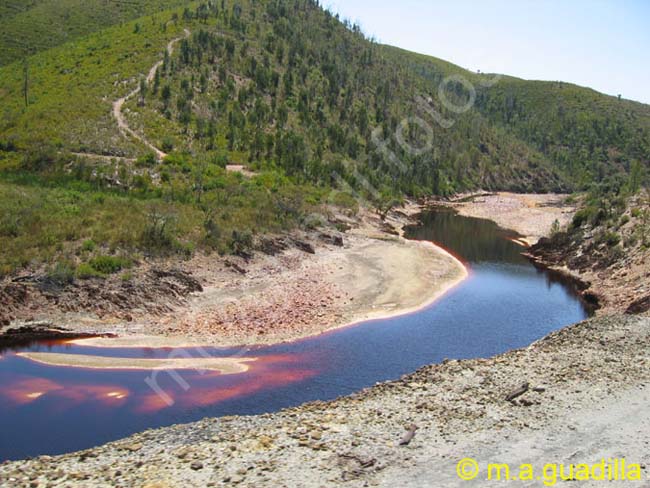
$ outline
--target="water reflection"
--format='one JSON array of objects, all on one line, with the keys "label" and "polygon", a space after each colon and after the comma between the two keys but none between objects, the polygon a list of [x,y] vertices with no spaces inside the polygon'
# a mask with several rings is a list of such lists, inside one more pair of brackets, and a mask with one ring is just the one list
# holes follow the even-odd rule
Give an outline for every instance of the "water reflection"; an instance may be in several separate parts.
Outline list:
[{"label": "water reflection", "polygon": [[[246,373],[227,375],[183,371],[182,376],[189,386],[186,390],[168,374],[158,374],[161,388],[173,401],[172,405],[151,389],[145,381],[150,373],[145,371],[101,370],[45,366],[6,352],[0,362],[0,460],[73,451],[117,439],[148,428],[196,420],[206,416],[267,413],[313,400],[326,400],[354,392],[378,382],[397,378],[422,366],[451,358],[485,357],[527,345],[552,331],[585,318],[587,313],[574,291],[552,275],[537,269],[521,256],[522,248],[509,240],[513,235],[486,221],[460,217],[448,211],[423,214],[422,225],[407,229],[410,238],[435,241],[468,263],[471,268],[471,277],[434,305],[405,316],[373,321],[292,343],[245,349],[245,355],[258,358]],[[35,344],[18,350],[59,352],[123,358],[167,358],[174,350],[145,348],[105,349],[55,342]],[[242,354],[239,348],[212,348],[207,351],[211,357],[226,357]],[[187,349],[188,354],[199,357],[206,353]]]}]

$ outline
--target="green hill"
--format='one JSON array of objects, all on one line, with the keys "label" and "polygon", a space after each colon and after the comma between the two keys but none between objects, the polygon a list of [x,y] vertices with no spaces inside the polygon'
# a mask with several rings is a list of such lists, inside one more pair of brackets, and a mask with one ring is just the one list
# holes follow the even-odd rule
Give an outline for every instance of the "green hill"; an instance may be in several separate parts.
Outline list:
[{"label": "green hill", "polygon": [[[74,30],[77,41],[60,44],[66,36],[34,36],[45,40],[39,53],[0,68],[0,168],[7,201],[21,192],[33,196],[28,209],[11,200],[8,212],[25,217],[0,221],[0,245],[14,253],[4,261],[7,269],[27,265],[34,256],[60,257],[88,238],[107,245],[110,252],[124,248],[147,252],[191,252],[196,246],[235,251],[250,241],[246,234],[304,224],[304,217],[327,199],[353,207],[350,192],[380,204],[398,196],[443,195],[480,188],[525,191],[576,190],[602,180],[625,181],[629,172],[645,177],[650,160],[650,107],[565,83],[537,82],[468,72],[451,63],[372,42],[355,26],[340,21],[312,0],[294,0],[124,3],[87,0],[78,11],[86,17],[120,7],[120,15],[102,15],[84,31]],[[31,16],[49,20],[50,28],[74,29],[84,22],[58,19],[45,0],[28,3],[2,19],[26,36],[35,34],[17,20]],[[39,192],[56,229],[32,246],[27,231],[37,229]],[[108,202],[136,215],[125,227],[107,229]],[[244,164],[261,175],[250,180],[224,171],[226,163]],[[141,87],[141,91],[125,101],[120,113],[129,130],[119,128],[113,114],[115,101]],[[169,154],[158,163],[151,149]],[[165,223],[165,236],[157,235],[161,217]],[[0,12],[8,12],[9,1],[1,3]],[[165,50],[170,41],[175,48],[171,55]],[[122,23],[141,12],[148,15]],[[69,199],[76,211],[65,210]]]},{"label": "green hill", "polygon": [[189,0],[97,0],[93,1],[79,0],[0,0],[0,66],[87,35],[103,28],[169,9],[176,6],[189,4]]}]

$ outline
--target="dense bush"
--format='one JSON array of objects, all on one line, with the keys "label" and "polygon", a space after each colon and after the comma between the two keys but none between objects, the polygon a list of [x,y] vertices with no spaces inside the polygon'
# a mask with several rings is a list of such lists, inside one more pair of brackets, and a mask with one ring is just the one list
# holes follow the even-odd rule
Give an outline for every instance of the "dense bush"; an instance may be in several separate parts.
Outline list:
[{"label": "dense bush", "polygon": [[83,280],[100,277],[104,277],[106,275],[98,271],[89,264],[87,263],[82,263],[77,267],[76,272],[76,277]]},{"label": "dense bush", "polygon": [[91,268],[97,272],[106,275],[114,274],[132,265],[131,261],[123,257],[109,256],[99,256],[90,260],[88,263]]},{"label": "dense bush", "polygon": [[614,247],[618,245],[621,241],[621,236],[618,234],[614,232],[609,232],[605,234],[604,239],[605,243],[610,247]]},{"label": "dense bush", "polygon": [[572,221],[572,226],[575,230],[581,227],[585,224],[590,222],[593,218],[595,214],[595,210],[591,207],[587,207],[578,210],[575,214]]}]

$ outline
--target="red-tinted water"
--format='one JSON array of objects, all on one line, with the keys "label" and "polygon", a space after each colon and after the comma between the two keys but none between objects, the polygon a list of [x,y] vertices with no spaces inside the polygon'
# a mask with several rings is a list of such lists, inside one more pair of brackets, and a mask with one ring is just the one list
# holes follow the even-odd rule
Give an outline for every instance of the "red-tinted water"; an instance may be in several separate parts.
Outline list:
[{"label": "red-tinted water", "polygon": [[184,349],[181,357],[255,357],[249,371],[225,376],[214,371],[179,370],[175,372],[113,369],[107,370],[49,366],[18,356],[18,352],[33,351],[151,359],[179,357],[178,350],[137,348],[96,348],[59,342],[41,343],[15,351],[3,351],[0,356],[0,460],[66,452],[90,447],[149,428],[196,420],[209,416],[264,413],[314,400],[325,400],[353,392],[378,382],[397,378],[422,366],[449,358],[484,357],[527,345],[552,331],[585,318],[588,314],[571,288],[535,268],[520,256],[521,248],[490,222],[460,217],[447,213],[435,213],[423,217],[424,225],[410,230],[411,237],[439,242],[470,265],[472,272],[469,279],[434,305],[413,314],[369,322],[313,338],[281,345],[249,349]]}]

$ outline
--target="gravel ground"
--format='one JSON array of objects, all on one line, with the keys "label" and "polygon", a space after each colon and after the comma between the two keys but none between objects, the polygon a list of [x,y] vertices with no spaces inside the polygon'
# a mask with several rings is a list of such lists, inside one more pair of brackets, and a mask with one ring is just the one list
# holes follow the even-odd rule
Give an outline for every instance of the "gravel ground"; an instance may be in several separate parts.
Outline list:
[{"label": "gravel ground", "polygon": [[[650,410],[648,406],[650,318],[617,315],[598,317],[557,332],[525,348],[488,359],[452,361],[426,367],[395,382],[383,383],[352,396],[325,403],[319,402],[269,415],[213,419],[140,433],[129,438],[83,452],[54,457],[44,457],[0,465],[0,486],[115,486],[134,487],[229,486],[317,487],[328,486],[493,486],[479,479],[473,483],[461,482],[454,473],[457,461],[468,456],[481,462],[544,463],[598,462],[603,458],[618,457],[642,464],[649,459]],[[505,396],[527,381],[532,389],[512,402],[505,401]],[[417,426],[413,440],[406,446],[398,445],[411,426]],[[629,482],[612,483],[618,486],[648,486],[647,481],[635,485]],[[543,486],[540,480],[516,486]]]}]

